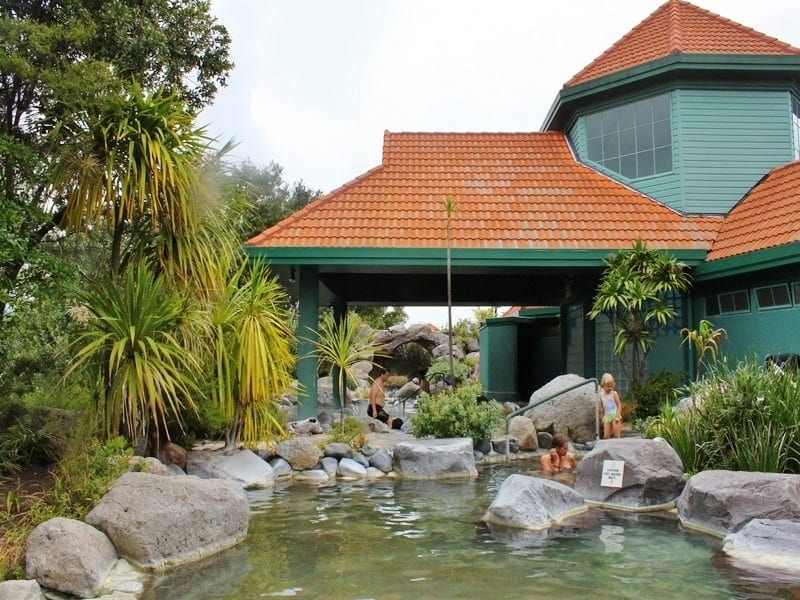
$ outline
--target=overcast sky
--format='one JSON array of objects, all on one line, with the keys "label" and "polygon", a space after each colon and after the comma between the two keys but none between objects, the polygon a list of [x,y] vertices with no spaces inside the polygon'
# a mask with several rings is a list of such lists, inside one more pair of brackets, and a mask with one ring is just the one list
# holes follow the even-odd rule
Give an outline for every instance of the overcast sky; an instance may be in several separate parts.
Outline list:
[{"label": "overcast sky", "polygon": [[[282,165],[287,182],[302,180],[307,187],[329,192],[381,163],[383,131],[538,131],[561,85],[662,4],[661,0],[283,0],[212,0],[212,11],[232,36],[232,57],[236,65],[227,85],[199,120],[223,140],[235,138],[239,145],[229,157],[263,166],[272,161]],[[800,47],[800,13],[798,0],[697,0],[696,5]],[[446,308],[433,312],[411,311],[411,322],[430,321],[439,326],[447,321]],[[471,317],[471,309],[460,309],[452,318]]]}]

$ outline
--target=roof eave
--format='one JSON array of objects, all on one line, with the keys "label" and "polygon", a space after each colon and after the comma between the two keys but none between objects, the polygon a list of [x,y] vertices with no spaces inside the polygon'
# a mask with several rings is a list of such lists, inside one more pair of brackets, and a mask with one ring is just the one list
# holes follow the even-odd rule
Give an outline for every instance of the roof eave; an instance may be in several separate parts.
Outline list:
[{"label": "roof eave", "polygon": [[695,267],[693,275],[695,281],[705,281],[750,273],[767,269],[800,263],[800,241],[771,248],[749,252],[744,254],[704,262]]}]

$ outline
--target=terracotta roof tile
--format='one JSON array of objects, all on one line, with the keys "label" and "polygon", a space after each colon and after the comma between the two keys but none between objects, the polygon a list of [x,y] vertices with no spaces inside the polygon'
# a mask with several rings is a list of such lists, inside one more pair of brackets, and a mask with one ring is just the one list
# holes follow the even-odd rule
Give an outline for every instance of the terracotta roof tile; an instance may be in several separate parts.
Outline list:
[{"label": "terracotta roof tile", "polygon": [[450,194],[456,202],[451,227],[453,248],[519,249],[616,249],[630,246],[640,236],[654,247],[677,249],[709,249],[722,218],[685,216],[577,162],[562,132],[520,133],[384,133],[383,164],[321,198],[247,242],[252,246],[282,247],[446,248],[446,218],[443,199]]},{"label": "terracotta roof tile", "polygon": [[657,9],[622,38],[566,83],[565,88],[666,57],[671,54],[777,55],[800,55],[800,49],[689,3],[681,0],[670,0]]},{"label": "terracotta roof tile", "polygon": [[727,216],[708,256],[709,261],[725,258],[757,250],[766,249],[800,241],[800,170],[800,161],[796,161],[770,171],[766,178],[751,190],[750,194],[738,203]]}]

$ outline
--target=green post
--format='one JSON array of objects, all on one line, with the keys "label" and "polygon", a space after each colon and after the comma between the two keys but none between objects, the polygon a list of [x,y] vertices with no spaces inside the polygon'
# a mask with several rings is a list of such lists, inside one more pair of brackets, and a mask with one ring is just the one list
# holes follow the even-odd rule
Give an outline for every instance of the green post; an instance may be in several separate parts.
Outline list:
[{"label": "green post", "polygon": [[299,281],[298,355],[297,373],[300,390],[298,413],[298,418],[302,419],[316,417],[318,412],[317,401],[317,361],[314,354],[318,328],[319,294],[318,267],[314,266],[301,266],[298,273]]}]

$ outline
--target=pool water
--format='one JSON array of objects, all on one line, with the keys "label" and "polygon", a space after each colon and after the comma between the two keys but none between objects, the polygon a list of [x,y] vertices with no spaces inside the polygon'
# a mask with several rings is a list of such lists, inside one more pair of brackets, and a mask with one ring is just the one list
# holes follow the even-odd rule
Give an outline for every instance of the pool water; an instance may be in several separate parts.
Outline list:
[{"label": "pool water", "polygon": [[310,599],[363,599],[536,598],[648,598],[735,599],[800,598],[800,584],[793,580],[782,581],[771,575],[738,570],[718,554],[720,540],[681,530],[673,514],[640,514],[595,509],[547,533],[489,527],[480,520],[507,475],[524,470],[524,466],[516,462],[483,468],[478,478],[470,481],[413,481],[341,482],[323,488],[294,483],[250,493],[252,513],[247,541],[202,563],[158,579],[145,597],[163,600],[245,599],[287,597]]}]

